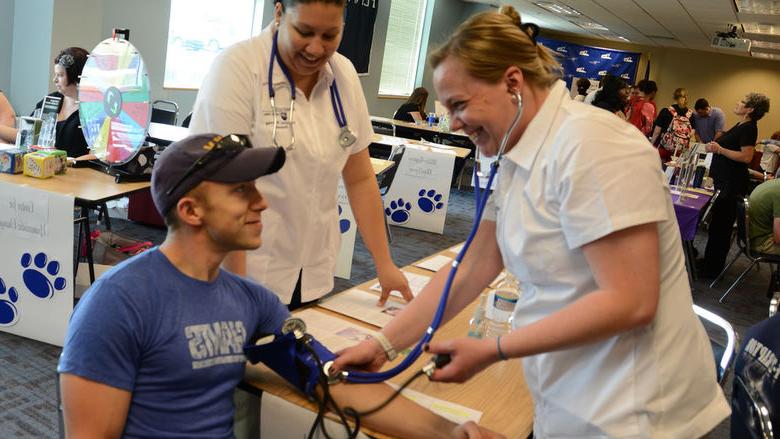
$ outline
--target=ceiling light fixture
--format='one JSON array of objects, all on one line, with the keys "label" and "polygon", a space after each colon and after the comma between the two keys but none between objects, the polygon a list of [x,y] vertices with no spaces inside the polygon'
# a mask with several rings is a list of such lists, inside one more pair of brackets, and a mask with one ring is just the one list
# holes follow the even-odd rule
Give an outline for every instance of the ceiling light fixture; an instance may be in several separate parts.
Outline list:
[{"label": "ceiling light fixture", "polygon": [[576,17],[581,15],[580,12],[568,6],[553,2],[535,2],[536,5],[552,13],[572,17]]},{"label": "ceiling light fixture", "polygon": [[770,24],[748,23],[743,23],[743,28],[745,33],[751,34],[768,35],[780,35],[780,26]]},{"label": "ceiling light fixture", "polygon": [[758,58],[769,59],[780,59],[780,55],[772,53],[762,52],[758,52],[752,51],[754,52],[751,52],[752,57]]},{"label": "ceiling light fixture", "polygon": [[586,30],[595,31],[600,31],[602,32],[609,31],[609,29],[601,24],[590,21],[569,20],[574,24]]},{"label": "ceiling light fixture", "polygon": [[752,40],[752,47],[760,49],[776,50],[780,50],[780,43],[776,42],[763,41],[757,40]]},{"label": "ceiling light fixture", "polygon": [[780,15],[780,1],[774,0],[735,0],[739,13],[762,15]]}]

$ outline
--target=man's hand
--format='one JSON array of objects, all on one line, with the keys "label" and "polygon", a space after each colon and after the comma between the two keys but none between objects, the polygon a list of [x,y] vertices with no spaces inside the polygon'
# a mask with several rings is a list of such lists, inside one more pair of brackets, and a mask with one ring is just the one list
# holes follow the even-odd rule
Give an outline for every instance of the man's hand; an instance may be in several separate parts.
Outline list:
[{"label": "man's hand", "polygon": [[456,427],[452,432],[451,437],[459,439],[505,439],[505,436],[478,425],[472,421],[469,421]]},{"label": "man's hand", "polygon": [[451,358],[450,362],[440,369],[436,369],[430,379],[434,381],[451,382],[464,382],[499,359],[496,344],[495,338],[484,339],[480,340],[466,337],[438,342],[431,342],[426,349],[429,354],[449,354]]},{"label": "man's hand", "polygon": [[363,342],[338,352],[337,353],[338,357],[334,360],[333,367],[334,371],[340,372],[347,369],[348,366],[354,368],[364,369],[373,372],[378,371],[387,360],[387,357],[381,345],[375,338],[371,337]]},{"label": "man's hand", "polygon": [[378,302],[377,306],[383,306],[387,300],[392,291],[399,291],[402,295],[406,302],[411,302],[414,298],[414,297],[409,287],[408,280],[401,270],[391,263],[387,267],[377,270],[378,280],[382,289],[381,296]]}]

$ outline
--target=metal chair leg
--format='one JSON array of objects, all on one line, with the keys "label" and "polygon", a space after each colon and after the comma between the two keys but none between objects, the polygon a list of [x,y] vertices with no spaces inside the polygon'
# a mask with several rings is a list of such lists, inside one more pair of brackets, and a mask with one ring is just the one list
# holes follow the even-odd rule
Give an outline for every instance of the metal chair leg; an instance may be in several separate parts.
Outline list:
[{"label": "metal chair leg", "polygon": [[709,288],[713,288],[716,284],[723,276],[733,264],[742,253],[740,250],[735,256],[724,268],[712,282],[709,286]]},{"label": "metal chair leg", "polygon": [[753,260],[750,265],[746,268],[725,292],[720,298],[719,301],[720,303],[724,303],[724,299],[743,278],[749,271],[755,265],[760,261],[756,260]]}]

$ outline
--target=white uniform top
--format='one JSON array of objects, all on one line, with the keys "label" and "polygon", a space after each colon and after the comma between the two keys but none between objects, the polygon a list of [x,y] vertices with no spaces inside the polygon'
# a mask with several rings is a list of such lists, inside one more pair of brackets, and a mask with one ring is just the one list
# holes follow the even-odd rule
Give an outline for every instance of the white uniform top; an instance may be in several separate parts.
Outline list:
[{"label": "white uniform top", "polygon": [[506,268],[521,281],[522,293],[513,318],[516,327],[527,325],[555,312],[598,288],[581,247],[615,231],[657,221],[660,246],[660,299],[655,319],[650,325],[585,346],[523,358],[525,375],[535,403],[535,437],[612,437],[697,438],[711,429],[731,412],[716,379],[715,363],[707,335],[692,309],[692,299],[685,268],[680,237],[669,192],[655,152],[636,128],[603,110],[569,99],[564,83],[559,80],[517,144],[501,161],[494,203],[485,215],[497,220],[497,239]]},{"label": "white uniform top", "polygon": [[[315,300],[331,290],[340,241],[337,206],[337,189],[342,170],[349,156],[367,147],[373,133],[367,106],[356,71],[348,59],[336,52],[323,70],[308,100],[301,89],[297,89],[293,119],[295,145],[293,151],[288,151],[286,163],[278,173],[257,179],[257,186],[270,207],[263,213],[262,246],[257,250],[247,252],[247,274],[277,294],[283,302],[289,303],[299,275],[302,269],[301,289],[302,301]],[[269,25],[260,35],[227,48],[215,60],[198,94],[190,127],[190,133],[208,132],[249,134],[254,146],[273,146],[272,133],[273,121],[268,90],[268,75],[273,33]],[[281,144],[290,138],[286,119],[289,106],[289,83],[277,60],[274,64],[272,81],[275,89],[287,87],[288,92],[277,92],[278,138]],[[335,76],[348,125],[358,140],[345,150],[338,143],[339,128],[331,101],[329,88]]]}]

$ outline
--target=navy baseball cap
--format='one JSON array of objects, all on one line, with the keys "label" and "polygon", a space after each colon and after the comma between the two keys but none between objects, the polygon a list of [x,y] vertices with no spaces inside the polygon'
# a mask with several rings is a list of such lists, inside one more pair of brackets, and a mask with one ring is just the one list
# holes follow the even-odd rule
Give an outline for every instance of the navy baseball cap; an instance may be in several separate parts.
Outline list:
[{"label": "navy baseball cap", "polygon": [[[210,181],[224,183],[236,183],[254,180],[259,177],[277,172],[283,165],[286,157],[284,148],[270,147],[253,147],[246,136],[232,134],[225,136],[209,133],[192,135],[173,143],[163,150],[153,167],[151,186],[152,198],[157,209],[163,217],[187,193],[203,181]],[[208,160],[204,160],[197,166],[193,166],[214,148],[222,148],[224,144],[224,153],[214,154]]]}]

